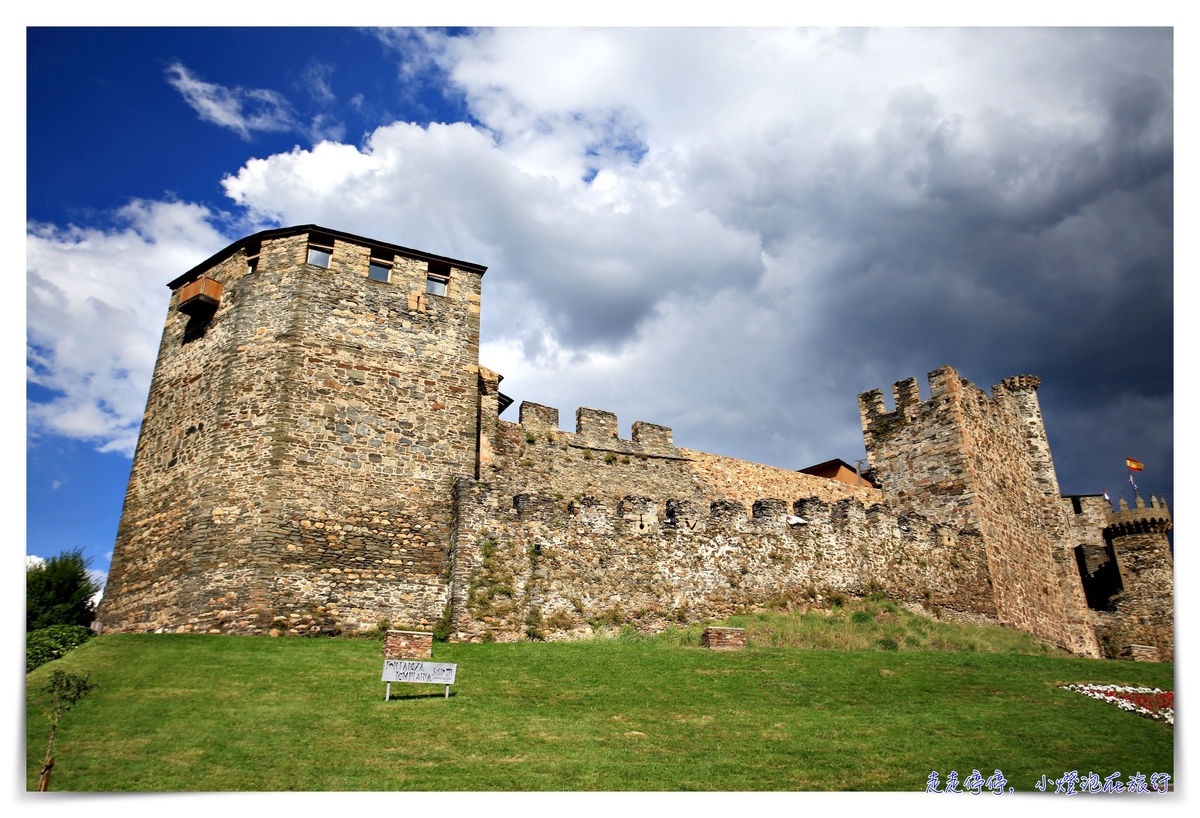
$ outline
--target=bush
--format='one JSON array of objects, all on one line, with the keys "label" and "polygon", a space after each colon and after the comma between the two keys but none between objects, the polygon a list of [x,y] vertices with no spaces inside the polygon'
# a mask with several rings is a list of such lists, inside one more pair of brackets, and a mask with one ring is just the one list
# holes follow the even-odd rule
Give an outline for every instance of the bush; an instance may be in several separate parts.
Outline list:
[{"label": "bush", "polygon": [[54,625],[69,625],[88,626],[96,618],[91,598],[101,590],[87,571],[90,560],[83,557],[82,550],[66,551],[38,565],[26,568],[27,633]]},{"label": "bush", "polygon": [[48,662],[59,658],[72,649],[84,643],[95,635],[89,628],[75,625],[54,625],[27,633],[26,644],[27,673]]},{"label": "bush", "polygon": [[441,643],[447,643],[451,634],[452,622],[452,612],[450,603],[447,602],[442,615],[435,624],[432,631],[433,635],[433,641]]}]

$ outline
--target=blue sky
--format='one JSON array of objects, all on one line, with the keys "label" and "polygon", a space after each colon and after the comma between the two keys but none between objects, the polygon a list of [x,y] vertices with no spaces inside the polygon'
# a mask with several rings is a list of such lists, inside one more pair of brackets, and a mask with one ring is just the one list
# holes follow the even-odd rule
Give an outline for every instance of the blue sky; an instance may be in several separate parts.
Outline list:
[{"label": "blue sky", "polygon": [[167,79],[169,67],[178,63],[203,80],[225,86],[274,89],[290,102],[300,123],[311,125],[314,116],[331,117],[330,132],[357,144],[372,129],[399,119],[420,123],[461,120],[467,114],[460,95],[443,93],[444,86],[422,73],[402,83],[393,53],[374,34],[353,29],[125,28],[31,28],[28,32],[28,156],[27,203],[29,219],[57,223],[103,224],[108,214],[135,198],[160,199],[169,196],[218,208],[229,207],[219,181],[250,157],[265,156],[312,142],[296,130],[255,130],[250,140],[201,120]]},{"label": "blue sky", "polygon": [[[247,135],[203,121],[169,80],[172,65],[184,65],[193,75],[224,86],[279,89],[297,122],[311,126],[315,117],[324,117],[331,136],[355,142],[377,127],[399,120],[421,123],[466,119],[462,96],[446,92],[431,66],[401,79],[395,49],[370,32],[351,29],[30,28],[27,35],[27,218],[32,222],[114,230],[123,223],[117,212],[132,200],[193,202],[218,211],[230,209],[219,181],[248,159],[310,146],[315,135],[294,130],[253,130]],[[27,553],[46,556],[82,546],[98,570],[106,570],[119,519],[131,462],[126,452],[97,451],[109,441],[86,435],[40,434],[30,438],[27,454]],[[35,404],[51,400],[57,392],[30,381],[27,398]],[[161,281],[145,281],[147,287],[164,286],[173,273],[164,269]]]},{"label": "blue sky", "polygon": [[27,553],[45,556],[79,546],[106,570],[167,299],[165,283],[233,239],[266,226],[310,222],[486,264],[481,360],[506,376],[506,394],[558,407],[564,419],[580,404],[618,412],[624,435],[635,419],[673,426],[677,444],[790,468],[863,456],[855,395],[912,376],[949,364],[984,389],[1012,374],[1039,374],[1043,409],[1063,491],[1129,493],[1124,457],[1147,464],[1138,485],[1173,499],[1173,36],[1164,29],[785,30],[721,29],[523,29],[383,32],[346,29],[109,29],[29,29],[27,93],[28,341]]}]

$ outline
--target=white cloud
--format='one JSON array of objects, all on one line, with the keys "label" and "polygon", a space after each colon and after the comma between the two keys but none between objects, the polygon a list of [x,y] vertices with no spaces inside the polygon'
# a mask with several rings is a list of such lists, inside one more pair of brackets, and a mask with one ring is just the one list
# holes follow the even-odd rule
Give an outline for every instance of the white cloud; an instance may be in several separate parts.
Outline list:
[{"label": "white cloud", "polygon": [[298,129],[288,101],[280,93],[266,89],[231,88],[200,80],[178,61],[167,68],[167,80],[199,115],[201,119],[235,131],[244,139],[249,139],[253,131],[288,131]]},{"label": "white cloud", "polygon": [[[483,362],[506,375],[505,392],[561,408],[564,425],[580,403],[618,411],[625,429],[636,418],[676,426],[679,443],[795,467],[836,456],[860,456],[856,392],[951,363],[984,385],[1021,370],[1074,379],[1079,355],[1125,354],[1095,325],[1149,290],[1144,271],[1169,267],[1170,219],[1161,216],[1171,174],[1172,88],[1170,32],[1043,29],[812,31],[733,29],[498,29],[456,38],[433,32],[383,32],[407,78],[440,71],[463,96],[478,125],[397,123],[377,129],[361,147],[339,144],[334,122],[327,142],[248,162],[224,181],[227,194],[257,221],[313,222],[490,265],[484,284]],[[237,103],[247,92],[202,85],[220,124],[248,134],[252,127]],[[64,411],[59,428],[103,429],[102,400],[87,398],[77,419]],[[71,383],[80,396],[91,388],[89,362]],[[145,333],[156,338],[161,309]],[[101,376],[97,394],[116,394]]]},{"label": "white cloud", "polygon": [[165,284],[228,243],[212,224],[213,213],[191,204],[135,201],[118,212],[120,227],[109,231],[31,223],[27,237],[27,288],[28,380],[56,394],[49,402],[30,402],[27,408],[30,431],[95,441],[101,450],[133,454],[170,293]]},{"label": "white cloud", "polygon": [[37,567],[45,564],[45,559],[42,558],[35,555],[26,555],[26,568],[28,569]]}]

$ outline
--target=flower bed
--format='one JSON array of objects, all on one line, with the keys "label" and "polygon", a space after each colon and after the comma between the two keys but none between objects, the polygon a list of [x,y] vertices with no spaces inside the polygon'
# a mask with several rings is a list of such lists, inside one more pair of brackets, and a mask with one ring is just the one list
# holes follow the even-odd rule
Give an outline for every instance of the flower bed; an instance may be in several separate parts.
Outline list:
[{"label": "flower bed", "polygon": [[1112,703],[1124,710],[1155,719],[1174,725],[1174,693],[1156,688],[1135,687],[1111,685],[1070,684],[1062,687],[1095,699]]}]

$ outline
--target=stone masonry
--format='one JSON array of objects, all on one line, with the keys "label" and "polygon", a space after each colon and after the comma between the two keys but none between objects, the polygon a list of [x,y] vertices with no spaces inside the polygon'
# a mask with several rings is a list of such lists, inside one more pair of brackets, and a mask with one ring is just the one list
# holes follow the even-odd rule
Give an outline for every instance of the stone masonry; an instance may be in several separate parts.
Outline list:
[{"label": "stone masonry", "polygon": [[498,390],[502,376],[478,364],[482,266],[307,224],[249,235],[176,279],[99,617],[106,631],[328,634],[391,626],[471,641],[587,638],[599,624],[647,630],[846,595],[883,594],[943,616],[1010,625],[1085,656],[1114,655],[1126,644],[1151,645],[1167,660],[1173,656],[1172,580],[1165,503],[1111,514],[1090,496],[1061,498],[1031,375],[1009,378],[986,395],[947,366],[930,374],[931,399],[922,402],[915,378],[894,385],[895,409],[888,412],[879,389],[859,396],[872,482],[878,489],[675,447],[670,428],[638,421],[622,439],[615,414],[586,407],[576,410],[573,432],[560,429],[559,410],[525,401],[516,423],[499,418],[511,401]]},{"label": "stone masonry", "polygon": [[1166,503],[1153,496],[1148,507],[1140,496],[1135,496],[1135,508],[1130,509],[1124,499],[1120,498],[1118,511],[1107,513],[1104,534],[1110,545],[1122,586],[1104,610],[1095,612],[1099,634],[1108,654],[1124,655],[1128,651],[1136,658],[1143,659],[1151,653],[1144,649],[1149,646],[1162,661],[1174,661],[1173,559],[1166,535],[1173,525]]},{"label": "stone masonry", "polygon": [[745,628],[717,627],[706,627],[702,635],[700,646],[714,650],[742,650],[746,648]]},{"label": "stone masonry", "polygon": [[388,630],[385,635],[382,650],[383,657],[390,660],[401,659],[412,659],[417,660],[430,659],[432,655],[432,648],[433,634],[429,632],[421,632]]}]

